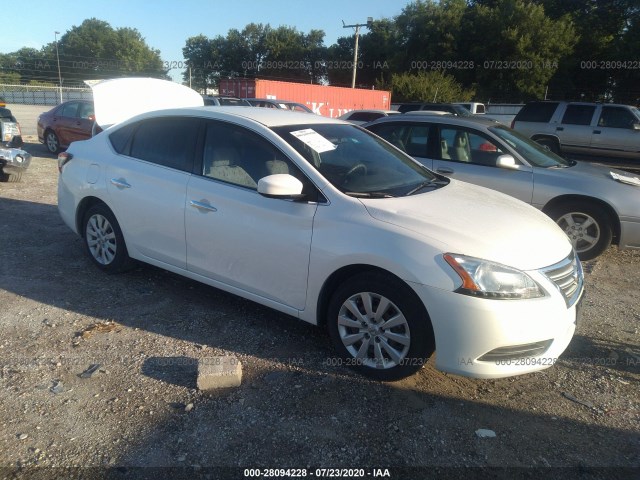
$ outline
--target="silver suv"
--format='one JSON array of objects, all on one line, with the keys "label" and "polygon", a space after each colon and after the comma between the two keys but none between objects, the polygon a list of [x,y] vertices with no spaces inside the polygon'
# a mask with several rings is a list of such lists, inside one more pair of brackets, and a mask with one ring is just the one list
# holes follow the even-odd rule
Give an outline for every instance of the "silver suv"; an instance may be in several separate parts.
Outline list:
[{"label": "silver suv", "polygon": [[640,159],[640,111],[635,107],[626,105],[555,101],[539,101],[526,104],[513,119],[512,127],[558,154],[570,153]]}]

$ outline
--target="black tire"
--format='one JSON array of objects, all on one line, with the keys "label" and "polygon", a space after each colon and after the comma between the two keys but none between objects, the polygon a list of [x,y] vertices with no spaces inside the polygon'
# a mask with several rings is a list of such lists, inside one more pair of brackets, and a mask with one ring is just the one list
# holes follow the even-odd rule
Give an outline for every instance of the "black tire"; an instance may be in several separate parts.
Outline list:
[{"label": "black tire", "polygon": [[[598,205],[579,202],[570,202],[554,208],[550,215],[553,220],[566,232],[581,261],[590,260],[600,255],[608,248],[611,243],[613,233],[610,219],[605,210]],[[568,215],[573,221],[573,226],[569,220]]]},{"label": "black tire", "polygon": [[102,270],[108,273],[118,273],[131,269],[134,261],[129,257],[123,235],[115,216],[105,204],[98,204],[89,208],[83,219],[82,226],[82,234],[85,250],[94,264]]},{"label": "black tire", "polygon": [[[369,272],[356,275],[345,282],[334,292],[329,304],[327,314],[327,326],[338,355],[336,364],[348,366],[368,377],[383,381],[395,381],[414,374],[425,364],[435,347],[434,335],[428,314],[422,303],[413,290],[397,278],[378,272]],[[351,308],[356,308],[358,312],[365,313],[364,299],[371,299],[371,307],[369,317],[363,316],[363,321],[356,321],[356,316],[346,306],[346,302],[351,299]],[[399,313],[404,320],[401,324],[384,328],[385,322]],[[378,321],[371,316],[386,299],[390,302],[387,307],[383,307]],[[362,338],[347,346],[342,339],[351,335]],[[366,352],[366,358],[360,359],[356,357],[356,350]],[[389,354],[390,350],[396,353],[395,361]],[[401,344],[393,339],[403,340]]]},{"label": "black tire", "polygon": [[55,154],[59,153],[61,149],[60,146],[60,142],[58,137],[53,130],[47,130],[44,135],[44,142],[45,146],[50,153]]},{"label": "black tire", "polygon": [[548,138],[540,138],[535,140],[538,143],[543,146],[548,148],[551,152],[557,155],[561,155],[561,152],[559,144],[557,140]]},{"label": "black tire", "polygon": [[20,182],[22,177],[22,172],[16,173],[5,173],[1,171],[0,172],[0,181],[5,182],[13,183]]}]

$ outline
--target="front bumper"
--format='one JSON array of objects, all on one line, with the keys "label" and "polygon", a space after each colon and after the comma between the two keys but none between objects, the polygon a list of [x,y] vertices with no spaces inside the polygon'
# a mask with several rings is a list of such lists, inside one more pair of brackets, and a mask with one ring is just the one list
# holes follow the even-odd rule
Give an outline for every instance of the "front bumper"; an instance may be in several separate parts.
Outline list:
[{"label": "front bumper", "polygon": [[29,166],[31,159],[31,154],[21,149],[15,148],[0,147],[0,169],[6,173],[19,173],[25,171]]},{"label": "front bumper", "polygon": [[[445,372],[478,378],[498,378],[534,372],[552,366],[570,343],[576,328],[578,300],[568,308],[563,295],[542,275],[534,279],[548,292],[545,297],[527,300],[495,300],[473,297],[421,285],[413,285],[427,308],[434,330],[436,346],[436,367]],[[511,354],[503,352],[531,351],[535,353]]]},{"label": "front bumper", "polygon": [[619,249],[640,249],[640,218],[628,217],[620,217],[620,230]]}]

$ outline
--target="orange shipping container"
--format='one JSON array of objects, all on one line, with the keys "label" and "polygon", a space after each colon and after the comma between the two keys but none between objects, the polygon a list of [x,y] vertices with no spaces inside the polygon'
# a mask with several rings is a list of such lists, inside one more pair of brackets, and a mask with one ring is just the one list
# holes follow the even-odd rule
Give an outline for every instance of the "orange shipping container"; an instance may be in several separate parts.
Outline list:
[{"label": "orange shipping container", "polygon": [[219,91],[220,95],[234,96],[241,98],[264,98],[294,101],[308,106],[314,113],[333,118],[337,117],[349,111],[359,109],[390,109],[391,101],[391,96],[389,91],[357,89],[267,80],[256,79],[234,78],[234,79],[220,79]]}]

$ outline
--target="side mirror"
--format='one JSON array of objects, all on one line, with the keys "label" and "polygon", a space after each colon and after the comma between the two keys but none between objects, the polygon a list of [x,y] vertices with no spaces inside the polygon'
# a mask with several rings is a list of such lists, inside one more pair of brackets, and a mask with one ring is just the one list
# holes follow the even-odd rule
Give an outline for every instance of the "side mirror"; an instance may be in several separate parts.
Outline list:
[{"label": "side mirror", "polygon": [[289,199],[299,199],[303,197],[302,191],[303,185],[301,181],[289,174],[273,174],[259,179],[257,192],[266,197],[272,198]]},{"label": "side mirror", "polygon": [[516,163],[515,158],[511,155],[501,155],[497,158],[496,162],[496,166],[501,168],[512,169],[518,169],[519,165]]}]

